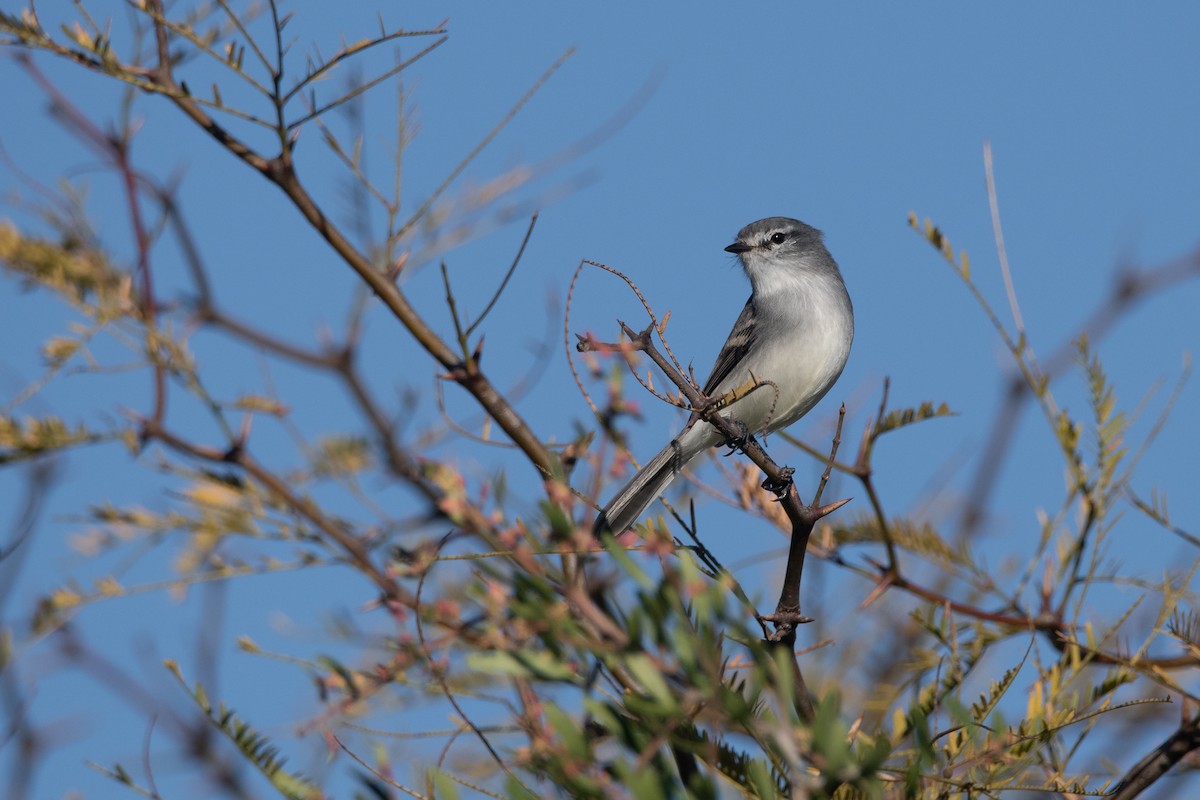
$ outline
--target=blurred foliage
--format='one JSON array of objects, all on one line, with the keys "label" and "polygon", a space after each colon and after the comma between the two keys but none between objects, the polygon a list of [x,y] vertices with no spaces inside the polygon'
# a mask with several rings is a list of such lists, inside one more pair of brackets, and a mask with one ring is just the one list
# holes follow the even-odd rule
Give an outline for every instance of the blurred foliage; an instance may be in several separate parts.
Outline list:
[{"label": "blurred foliage", "polygon": [[[239,11],[222,1],[181,8],[137,0],[126,42],[79,3],[68,25],[44,27],[32,5],[20,14],[0,13],[0,35],[9,49],[44,51],[172,103],[283,192],[279,198],[309,220],[376,292],[383,292],[400,328],[431,355],[428,371],[472,394],[489,419],[477,435],[458,423],[400,435],[405,403],[376,397],[359,374],[361,301],[337,343],[286,342],[224,312],[216,300],[221,278],[192,255],[190,293],[158,297],[151,281],[164,228],[182,223],[170,188],[138,175],[132,206],[154,207],[158,223],[129,222],[140,244],[135,263],[123,265],[87,224],[85,196],[66,185],[44,236],[0,223],[0,264],[21,288],[52,293],[69,309],[62,330],[41,345],[47,373],[0,410],[0,466],[45,459],[72,448],[121,442],[104,452],[116,469],[157,471],[173,486],[161,511],[84,498],[73,547],[88,562],[114,556],[159,565],[154,579],[135,583],[110,574],[84,585],[68,577],[24,618],[3,620],[0,667],[11,676],[39,641],[66,635],[81,608],[138,593],[181,595],[198,582],[260,579],[271,572],[333,568],[361,575],[363,596],[389,632],[382,636],[346,629],[361,658],[269,653],[245,636],[238,643],[247,654],[283,661],[313,678],[316,711],[306,729],[320,731],[331,756],[356,763],[363,797],[545,796],[612,797],[995,797],[1014,790],[1093,796],[1113,788],[1123,768],[1098,758],[1091,742],[1154,736],[1162,717],[1140,713],[1151,704],[1182,699],[1187,719],[1197,700],[1174,675],[1196,667],[1200,636],[1190,581],[1198,563],[1164,565],[1158,580],[1115,573],[1105,561],[1106,543],[1124,510],[1187,538],[1170,523],[1161,495],[1144,504],[1128,491],[1136,460],[1125,415],[1096,348],[1082,336],[1075,347],[1091,403],[1082,416],[1060,406],[1023,330],[1009,330],[974,283],[967,260],[930,221],[910,223],[948,262],[1002,338],[1062,457],[1065,484],[1060,506],[1033,531],[1008,536],[1016,572],[981,563],[968,540],[927,517],[889,514],[878,499],[872,455],[883,433],[952,413],[941,403],[880,410],[865,428],[855,461],[829,465],[868,490],[858,511],[839,514],[815,532],[809,554],[867,590],[865,598],[814,597],[805,612],[818,616],[863,600],[837,647],[798,653],[771,638],[749,594],[704,546],[692,522],[651,520],[637,542],[592,540],[587,506],[627,464],[624,422],[636,408],[601,359],[587,357],[584,374],[608,395],[566,451],[545,446],[481,368],[482,341],[471,339],[492,304],[467,326],[444,266],[444,294],[410,305],[394,281],[426,240],[461,241],[481,209],[498,208],[529,176],[524,166],[457,198],[446,194],[475,149],[410,216],[366,174],[359,141],[341,140],[323,120],[431,51],[435,43],[332,96],[322,79],[368,51],[411,37],[439,42],[445,31],[386,30],[302,63],[281,45],[288,20],[272,3]],[[285,771],[281,753],[303,747],[286,731],[267,737],[184,678],[173,660],[167,663],[205,724],[231,740],[233,753],[267,783],[253,783],[191,734],[179,734],[179,753],[213,790],[241,797],[271,787],[284,797],[322,797],[321,779]],[[262,392],[219,398],[205,388],[222,365],[193,356],[188,338],[207,327],[224,331],[240,349],[314,369],[313,378],[348,389],[357,417],[301,430],[289,411],[299,399]],[[378,240],[356,240],[322,215],[291,166],[299,125],[311,119],[365,197],[387,213],[389,230]],[[81,421],[17,411],[53,381],[118,369],[153,377],[151,397],[131,381],[128,396]],[[433,454],[433,444],[490,442],[492,424],[504,429],[543,479],[532,486],[500,471],[482,479]],[[55,109],[119,176],[134,178],[130,130],[93,140],[67,97]],[[202,97],[175,75],[205,57],[257,102],[235,109],[218,81]],[[765,506],[754,471],[729,471],[725,492],[766,527],[788,523]],[[1123,583],[1139,587],[1139,597],[1115,618],[1094,613],[1085,597]],[[254,430],[275,424],[300,443],[295,461],[260,449]],[[455,723],[451,730],[385,731],[380,726],[411,727],[413,709],[431,704]],[[444,343],[412,308],[433,309],[440,299],[456,324],[456,340]],[[406,776],[391,765],[413,762],[406,736],[445,740]],[[159,796],[121,764],[100,769],[135,794]],[[403,514],[379,499],[382,486],[411,489]],[[247,131],[271,131],[276,153],[251,150]],[[184,396],[203,418],[166,412],[167,400]],[[811,717],[796,699],[811,690]],[[409,143],[401,120],[396,153]]]}]

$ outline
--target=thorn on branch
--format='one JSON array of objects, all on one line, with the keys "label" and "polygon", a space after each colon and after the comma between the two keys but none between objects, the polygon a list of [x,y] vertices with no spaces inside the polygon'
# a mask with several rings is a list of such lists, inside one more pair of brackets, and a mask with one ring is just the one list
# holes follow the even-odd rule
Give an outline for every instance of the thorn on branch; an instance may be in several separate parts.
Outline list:
[{"label": "thorn on branch", "polygon": [[578,340],[576,346],[577,352],[618,353],[625,354],[633,352],[639,352],[645,349],[640,342],[635,341],[611,343],[598,341],[590,334],[575,334]]},{"label": "thorn on branch", "polygon": [[446,371],[436,375],[439,379],[461,382],[472,376],[476,372],[468,362],[459,362]]},{"label": "thorn on branch", "polygon": [[393,264],[389,266],[387,273],[388,282],[395,283],[405,266],[409,256],[409,251],[405,251],[397,258]]},{"label": "thorn on branch", "polygon": [[813,515],[814,522],[826,516],[839,509],[850,502],[854,498],[848,497],[813,509],[809,509]]},{"label": "thorn on branch", "polygon": [[859,608],[861,610],[870,606],[890,588],[896,579],[895,573],[887,570],[883,565],[876,563],[876,568],[880,570],[881,574],[879,580],[864,600],[860,603]]}]

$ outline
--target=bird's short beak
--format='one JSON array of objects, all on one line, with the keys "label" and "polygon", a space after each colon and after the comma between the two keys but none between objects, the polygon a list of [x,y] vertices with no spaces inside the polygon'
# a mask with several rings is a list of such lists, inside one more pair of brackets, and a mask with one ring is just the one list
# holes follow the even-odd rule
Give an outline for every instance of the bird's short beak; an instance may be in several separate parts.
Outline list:
[{"label": "bird's short beak", "polygon": [[738,241],[724,248],[725,251],[732,253],[738,254],[746,252],[752,249],[752,246],[743,242]]}]

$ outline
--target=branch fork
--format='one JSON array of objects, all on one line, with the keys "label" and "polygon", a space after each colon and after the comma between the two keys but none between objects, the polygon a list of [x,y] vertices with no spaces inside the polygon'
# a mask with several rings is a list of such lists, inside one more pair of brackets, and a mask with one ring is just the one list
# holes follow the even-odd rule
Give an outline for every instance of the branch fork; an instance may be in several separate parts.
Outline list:
[{"label": "branch fork", "polygon": [[[801,720],[811,721],[815,715],[811,697],[804,682],[795,650],[796,628],[813,620],[801,613],[800,586],[808,540],[817,522],[850,502],[850,497],[822,505],[821,498],[835,463],[845,416],[845,405],[841,406],[829,456],[811,506],[802,503],[792,480],[793,468],[779,466],[740,422],[722,417],[718,412],[732,402],[764,386],[772,386],[778,396],[778,387],[753,375],[747,383],[718,398],[709,398],[655,347],[653,333],[663,334],[654,323],[641,331],[635,331],[622,321],[618,322],[628,342],[609,343],[597,341],[591,335],[577,335],[576,349],[580,352],[620,352],[629,361],[632,352],[644,352],[679,389],[692,413],[690,424],[703,419],[721,432],[729,446],[743,453],[767,475],[761,487],[775,494],[792,525],[789,553],[779,600],[774,613],[755,616],[764,627],[765,640],[771,645],[787,647],[791,655],[795,693],[791,701]],[[764,623],[773,623],[775,630],[768,634]],[[647,384],[638,376],[639,382],[648,389]]]}]

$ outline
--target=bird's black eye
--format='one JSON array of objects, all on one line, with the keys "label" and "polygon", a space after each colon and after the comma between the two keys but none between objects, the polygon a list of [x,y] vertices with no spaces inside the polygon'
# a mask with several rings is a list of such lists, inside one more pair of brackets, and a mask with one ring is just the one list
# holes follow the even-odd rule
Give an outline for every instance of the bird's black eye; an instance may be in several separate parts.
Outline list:
[{"label": "bird's black eye", "polygon": [[778,232],[771,235],[770,240],[773,243],[777,245],[781,244],[786,241],[786,233]]}]

